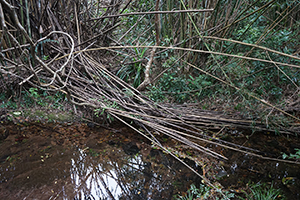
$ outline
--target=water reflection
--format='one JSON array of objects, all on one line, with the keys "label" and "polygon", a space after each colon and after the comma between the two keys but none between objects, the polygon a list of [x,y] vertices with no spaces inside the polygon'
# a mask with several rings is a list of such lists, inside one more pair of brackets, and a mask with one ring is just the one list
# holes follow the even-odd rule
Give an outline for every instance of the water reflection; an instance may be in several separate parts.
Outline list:
[{"label": "water reflection", "polygon": [[[77,157],[75,154],[71,161],[70,175],[75,192],[74,199],[171,199],[175,191],[174,185],[173,184],[177,178],[175,177],[180,174],[176,172],[176,169],[172,169],[168,166],[154,162],[146,162],[142,155],[138,154],[134,156],[125,154],[121,149],[109,149],[110,153],[106,152],[106,156],[94,157],[90,157],[86,151],[79,151]],[[162,159],[158,157],[164,157],[166,156],[158,152],[152,159],[158,161]]]},{"label": "water reflection", "polygon": [[[88,198],[95,199],[95,197],[108,198],[114,199],[118,199],[122,192],[122,188],[119,184],[117,174],[115,169],[110,169],[114,163],[108,162],[106,164],[100,163],[94,165],[94,163],[90,163],[89,159],[87,159],[87,155],[84,151],[80,151],[77,161],[73,158],[71,159],[72,163],[72,167],[71,167],[70,171],[72,182],[75,186],[75,190],[77,193],[73,199],[84,199]],[[116,166],[118,167],[118,163]]]},{"label": "water reflection", "polygon": [[[85,199],[172,199],[173,195],[186,191],[193,182],[196,185],[200,183],[200,178],[176,160],[158,150],[154,150],[147,144],[135,142],[127,139],[128,143],[120,139],[113,143],[108,141],[99,143],[106,135],[99,133],[89,136],[89,140],[94,142],[88,142],[80,149],[74,147],[65,142],[69,140],[70,136],[65,138],[64,140],[60,139],[62,134],[55,135],[52,131],[46,132],[39,131],[44,135],[31,134],[29,131],[23,133],[27,139],[23,141],[16,142],[16,137],[20,134],[17,130],[12,128],[9,136],[0,143],[0,199],[12,200],[19,199],[74,199],[78,200]],[[111,139],[109,132],[107,138]],[[38,128],[30,128],[36,131]],[[53,139],[53,135],[57,137]]]}]

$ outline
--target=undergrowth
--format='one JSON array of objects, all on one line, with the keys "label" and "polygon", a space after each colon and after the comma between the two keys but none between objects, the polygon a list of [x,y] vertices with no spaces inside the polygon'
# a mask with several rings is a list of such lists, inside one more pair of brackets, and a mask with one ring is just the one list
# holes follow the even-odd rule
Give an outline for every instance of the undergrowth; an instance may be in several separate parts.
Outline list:
[{"label": "undergrowth", "polygon": [[256,183],[258,184],[254,184],[250,185],[249,190],[249,192],[244,191],[245,197],[246,198],[240,197],[239,198],[239,199],[246,200],[254,199],[257,200],[270,200],[281,199],[285,199],[285,197],[280,193],[283,192],[279,189],[275,189],[273,186],[273,185],[268,186],[268,185],[264,183],[263,184],[259,183]]},{"label": "undergrowth", "polygon": [[[226,103],[230,102],[231,110],[242,113],[244,117],[263,120],[269,126],[286,126],[290,121],[288,118],[280,114],[275,114],[273,109],[265,106],[260,102],[248,96],[250,94],[279,108],[285,110],[287,103],[287,99],[291,97],[291,91],[295,98],[299,98],[300,94],[296,95],[297,87],[300,83],[300,73],[298,69],[286,66],[279,66],[267,63],[256,61],[246,61],[219,55],[214,58],[219,63],[228,63],[221,66],[213,63],[211,58],[202,69],[213,75],[211,76],[199,72],[194,69],[190,69],[189,74],[183,74],[182,70],[185,66],[172,65],[171,61],[177,60],[177,57],[169,57],[163,65],[163,68],[169,68],[169,70],[160,77],[160,79],[148,87],[147,95],[154,101],[172,103],[201,103],[204,109],[212,109],[218,107],[229,108]],[[213,51],[224,51],[231,54],[254,57],[260,59],[276,61],[276,62],[289,63],[296,65],[300,65],[300,61],[272,53],[267,53],[263,50],[229,42],[213,42]],[[259,45],[292,55],[297,50],[297,33],[286,28],[279,30],[274,30],[259,43]],[[238,40],[251,44],[256,44],[260,36],[264,33],[266,26],[258,20],[251,26],[244,26],[232,33],[232,39]],[[239,91],[211,77],[215,76],[239,88]],[[221,100],[224,104],[220,105]]]},{"label": "undergrowth", "polygon": [[[268,186],[267,184],[256,183],[258,184],[250,184],[246,192],[243,189],[244,197],[235,194],[221,189],[216,190],[209,186],[202,184],[197,188],[193,183],[188,190],[185,195],[178,195],[174,196],[174,199],[179,200],[194,200],[199,199],[206,200],[210,199],[221,200],[237,199],[248,200],[271,200],[280,199],[282,200],[286,198],[282,195],[282,191],[279,189],[275,189],[272,185]],[[223,195],[220,194],[223,193]]]},{"label": "undergrowth", "polygon": [[211,187],[203,184],[200,184],[199,188],[198,188],[193,184],[189,187],[191,188],[187,191],[185,195],[181,196],[182,195],[178,195],[174,196],[174,199],[179,200],[185,200],[204,199],[202,200],[210,199],[213,197],[214,199],[223,200],[228,200],[234,197],[235,196],[234,193],[231,193],[227,191],[222,191],[221,189],[217,189],[217,191]]},{"label": "undergrowth", "polygon": [[46,108],[62,109],[63,108],[63,104],[62,104],[66,99],[66,97],[64,93],[58,92],[51,94],[49,92],[40,90],[32,87],[27,90],[23,90],[21,91],[21,95],[17,95],[19,94],[13,92],[13,93],[8,92],[0,94],[0,102],[1,100],[0,108],[11,109],[13,110],[19,108],[30,108],[38,106]]}]

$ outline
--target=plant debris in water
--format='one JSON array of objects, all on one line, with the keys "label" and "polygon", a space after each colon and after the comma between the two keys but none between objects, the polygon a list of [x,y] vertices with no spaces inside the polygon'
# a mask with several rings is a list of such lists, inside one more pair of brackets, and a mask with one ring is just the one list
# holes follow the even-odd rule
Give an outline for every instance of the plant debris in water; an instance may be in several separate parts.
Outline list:
[{"label": "plant debris in water", "polygon": [[[105,198],[112,197],[116,199],[135,199],[171,199],[173,195],[185,192],[192,183],[200,183],[200,178],[194,175],[191,171],[163,152],[152,148],[150,144],[144,143],[142,138],[133,133],[130,129],[126,128],[116,131],[107,130],[97,127],[91,128],[85,124],[79,124],[33,123],[27,125],[21,124],[10,124],[4,126],[9,135],[0,144],[1,159],[0,163],[0,197],[6,199],[17,199],[30,198],[47,199],[56,197],[69,199],[85,197],[96,198]],[[194,163],[194,168],[200,171],[201,167]]]}]

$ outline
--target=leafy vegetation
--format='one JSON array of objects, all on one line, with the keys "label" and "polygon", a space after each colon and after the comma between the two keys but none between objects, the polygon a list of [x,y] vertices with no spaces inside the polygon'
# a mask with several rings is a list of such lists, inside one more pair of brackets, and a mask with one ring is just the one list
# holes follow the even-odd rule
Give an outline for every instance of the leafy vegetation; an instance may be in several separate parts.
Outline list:
[{"label": "leafy vegetation", "polygon": [[179,75],[175,72],[171,73],[167,73],[163,75],[158,82],[160,83],[149,87],[149,97],[155,101],[165,101],[177,103],[191,102],[195,102],[202,98],[212,94],[213,91],[211,89],[213,85],[213,80],[209,77],[205,75],[200,75],[197,77],[189,76],[187,77],[183,75]]},{"label": "leafy vegetation", "polygon": [[132,83],[134,87],[138,87],[141,83],[143,79],[144,75],[144,68],[143,63],[142,65],[144,59],[144,55],[147,49],[148,48],[145,48],[140,51],[140,49],[138,48],[134,48],[136,55],[135,57],[132,57],[132,63],[122,66],[120,70],[116,73],[119,77],[127,82]]},{"label": "leafy vegetation", "polygon": [[[146,133],[159,132],[164,133],[166,124],[159,114],[152,116],[151,109],[155,108],[156,102],[185,103],[199,103],[202,108],[210,110],[221,110],[240,113],[254,122],[261,122],[273,130],[295,131],[289,128],[298,124],[299,109],[287,109],[287,105],[296,105],[300,98],[299,87],[300,82],[299,63],[299,3],[287,1],[246,1],[230,0],[208,1],[172,0],[160,1],[148,0],[130,1],[126,4],[122,1],[98,1],[79,0],[69,4],[65,2],[48,5],[32,1],[26,7],[27,17],[23,12],[24,6],[20,6],[18,1],[10,0],[11,4],[17,8],[12,16],[12,11],[8,12],[10,3],[3,4],[4,15],[0,16],[2,22],[11,22],[8,29],[5,23],[1,25],[1,50],[0,69],[1,91],[0,95],[1,107],[9,109],[35,107],[62,108],[62,103],[65,99],[65,93],[71,94],[76,105],[92,105],[94,113],[97,117],[105,113],[108,120],[114,120],[108,110],[115,110],[114,114],[123,119],[139,119],[136,124],[141,126]],[[207,198],[214,192],[209,186],[200,185],[200,189],[193,186],[182,199]],[[279,194],[272,186],[266,191],[258,186],[252,186],[250,195],[245,198],[277,198]],[[138,87],[149,74],[151,81],[145,93],[154,103],[133,89]],[[284,158],[300,159],[299,149],[295,154],[283,154]],[[46,91],[60,87],[66,92],[51,93]],[[153,59],[150,70],[145,70],[146,63]],[[148,11],[169,11],[169,13],[152,14]],[[179,124],[170,124],[169,127],[183,127],[180,121]],[[46,79],[49,85],[42,84],[35,86]],[[52,13],[44,12],[50,5]],[[155,48],[149,46],[154,44],[164,46]],[[18,24],[13,16],[20,17]],[[20,82],[27,86],[20,87]],[[183,10],[194,10],[189,13]],[[72,52],[73,46],[77,53]],[[184,122],[184,128],[189,123]],[[60,31],[49,32],[56,29]],[[213,9],[204,11],[201,9]]]},{"label": "leafy vegetation", "polygon": [[239,198],[244,200],[248,199],[263,200],[270,200],[281,199],[285,199],[283,195],[282,196],[282,192],[280,189],[276,189],[272,186],[274,185],[268,186],[266,184],[262,184],[258,183],[259,184],[254,184],[250,186],[250,193],[245,193],[246,198],[239,197]]},{"label": "leafy vegetation", "polygon": [[235,196],[234,193],[229,193],[228,191],[224,191],[220,189],[219,188],[216,192],[212,187],[206,185],[200,184],[199,188],[198,188],[193,184],[192,184],[190,189],[188,190],[186,195],[182,196],[179,195],[175,196],[175,199],[180,200],[188,200],[201,199],[205,200],[206,199],[210,199],[213,197],[214,199],[223,200],[227,200],[232,198]]},{"label": "leafy vegetation", "polygon": [[[212,197],[215,199],[227,199],[236,199],[236,198],[244,200],[255,200],[266,200],[285,199],[280,189],[275,189],[272,185],[268,186],[267,184],[256,183],[258,184],[251,184],[249,187],[249,192],[244,191],[244,193],[245,197],[238,196],[233,193],[227,192],[229,191],[221,190],[221,189],[216,191],[212,188],[206,185],[200,184],[199,188],[198,188],[193,184],[192,184],[190,189],[188,190],[184,196],[177,195],[176,194],[175,199],[180,200],[186,200],[203,199],[203,200],[207,199],[211,199]],[[221,191],[225,196],[221,195]]]},{"label": "leafy vegetation", "polygon": [[17,95],[16,96],[16,97],[11,96],[9,97],[4,93],[0,94],[0,99],[3,103],[0,106],[2,108],[13,109],[17,109],[18,107],[29,108],[33,105],[44,107],[58,108],[62,108],[63,107],[62,102],[65,101],[65,94],[58,92],[54,93],[54,95],[50,95],[48,92],[39,90],[36,88],[30,88],[28,89],[30,90],[26,91],[25,90],[21,91],[22,95],[19,99]]},{"label": "leafy vegetation", "polygon": [[[285,94],[285,88],[289,86],[294,87],[300,84],[300,74],[296,68],[281,66],[277,68],[276,66],[257,61],[243,62],[239,59],[230,59],[225,56],[215,56],[218,62],[226,61],[229,63],[219,69],[217,65],[207,65],[205,71],[210,71],[218,76],[222,76],[222,70],[229,77],[233,84],[243,89],[254,93],[262,98],[275,102],[281,99]],[[159,79],[154,86],[149,87],[150,92],[149,95],[153,100],[171,99],[171,101],[179,103],[185,102],[189,100],[196,101],[209,95],[216,92],[221,92],[225,97],[229,90],[223,91],[218,87],[211,88],[207,91],[203,92],[203,86],[209,87],[215,81],[210,77],[204,74],[198,75],[194,75],[190,74],[188,78],[178,70],[170,70]],[[260,59],[268,60],[269,55],[272,61],[284,63],[289,62],[299,66],[299,60],[291,59],[287,57],[279,56],[273,53],[267,53],[259,49],[253,49],[249,46],[242,45],[229,42],[213,42],[214,50],[218,51],[224,49],[228,52],[243,55],[238,50],[243,49],[243,52],[251,52],[246,55]],[[272,33],[272,37],[268,37],[263,41],[264,47],[271,48],[289,54],[296,51],[297,32],[286,29],[281,30],[276,30]],[[237,30],[230,35],[234,39],[243,37],[243,43],[254,44],[264,32],[267,25],[257,22],[257,24],[249,25]],[[194,90],[199,90],[198,92]]]},{"label": "leafy vegetation", "polygon": [[290,153],[290,155],[288,155],[284,153],[283,153],[282,157],[284,158],[282,159],[300,159],[300,149],[295,148],[297,149],[295,149],[296,153],[294,154]]}]

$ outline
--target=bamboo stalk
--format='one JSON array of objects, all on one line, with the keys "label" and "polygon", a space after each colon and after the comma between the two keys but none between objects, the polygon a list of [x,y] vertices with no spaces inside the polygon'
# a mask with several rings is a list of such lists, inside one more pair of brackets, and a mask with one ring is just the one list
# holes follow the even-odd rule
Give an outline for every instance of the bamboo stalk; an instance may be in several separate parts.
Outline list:
[{"label": "bamboo stalk", "polygon": [[142,12],[136,12],[120,14],[116,15],[112,15],[104,16],[96,18],[89,19],[88,21],[97,20],[106,18],[110,18],[126,16],[138,15],[153,14],[166,14],[183,13],[200,12],[211,12],[214,10],[212,9],[200,9],[198,10],[182,10],[166,11],[158,11]]}]

